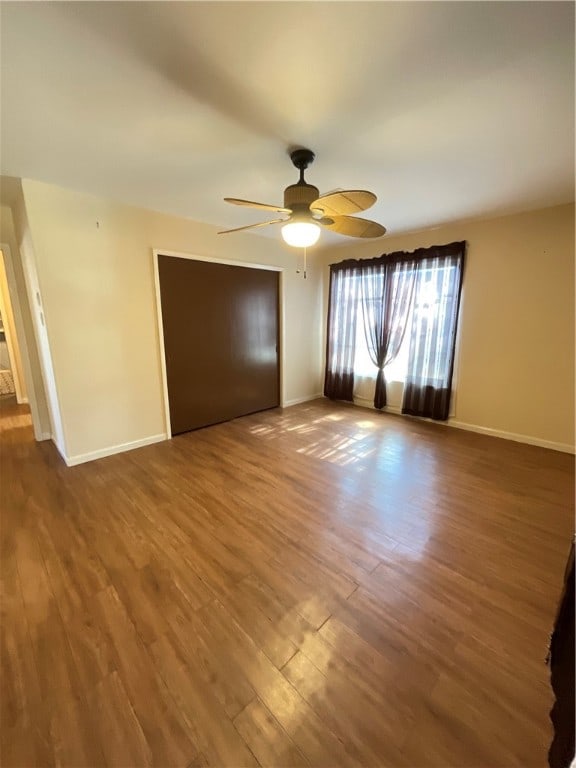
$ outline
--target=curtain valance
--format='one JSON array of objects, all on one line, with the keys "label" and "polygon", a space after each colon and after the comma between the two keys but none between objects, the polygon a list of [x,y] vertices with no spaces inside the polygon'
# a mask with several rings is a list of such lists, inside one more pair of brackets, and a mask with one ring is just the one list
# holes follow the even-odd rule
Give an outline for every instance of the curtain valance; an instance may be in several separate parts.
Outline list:
[{"label": "curtain valance", "polygon": [[348,259],[341,262],[330,265],[330,271],[347,270],[352,270],[357,269],[361,271],[375,265],[408,262],[418,262],[427,259],[433,259],[463,256],[466,246],[466,241],[457,241],[443,245],[437,245],[425,248],[420,248],[410,252],[398,251],[368,259]]}]

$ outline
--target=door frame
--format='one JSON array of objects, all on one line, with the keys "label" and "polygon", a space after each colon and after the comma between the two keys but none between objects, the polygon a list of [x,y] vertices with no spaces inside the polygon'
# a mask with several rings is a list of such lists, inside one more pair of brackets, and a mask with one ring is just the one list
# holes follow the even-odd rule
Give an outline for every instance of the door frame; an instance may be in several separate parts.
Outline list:
[{"label": "door frame", "polygon": [[193,254],[164,249],[156,248],[153,251],[153,265],[159,354],[160,358],[166,438],[169,440],[172,436],[167,379],[164,334],[161,300],[159,268],[158,257],[162,255],[176,258],[271,271],[277,272],[279,276],[278,306],[279,312],[279,352],[278,356],[279,374],[279,393],[280,407],[284,407],[284,374],[285,368],[284,349],[285,333],[284,268],[276,266]]},{"label": "door frame", "polygon": [[[0,243],[0,249],[3,253],[6,277],[14,319],[17,342],[19,347],[26,397],[23,401],[29,404],[35,440],[39,442],[52,439],[52,431],[43,431],[47,425],[43,425],[39,403],[46,401],[43,378],[39,369],[35,380],[33,376],[29,340],[26,335],[24,320],[25,313],[29,314],[32,328],[34,324],[33,313],[30,303],[26,281],[26,276],[24,272],[24,281],[26,288],[23,294],[19,294],[14,265],[14,260],[17,256],[6,241]],[[33,332],[33,343],[37,346],[36,338]],[[43,388],[37,391],[38,386]]]},{"label": "door frame", "polygon": [[22,355],[20,347],[13,303],[8,274],[8,264],[9,256],[5,255],[4,249],[0,247],[0,314],[2,319],[10,366],[13,378],[16,400],[18,404],[28,403],[24,373]]}]

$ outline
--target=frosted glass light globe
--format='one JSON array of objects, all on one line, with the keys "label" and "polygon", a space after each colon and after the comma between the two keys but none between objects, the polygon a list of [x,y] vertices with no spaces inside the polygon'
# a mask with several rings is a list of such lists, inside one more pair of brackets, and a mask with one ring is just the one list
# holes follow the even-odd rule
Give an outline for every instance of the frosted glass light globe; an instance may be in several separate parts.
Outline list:
[{"label": "frosted glass light globe", "polygon": [[294,247],[309,247],[313,245],[318,241],[320,234],[320,226],[311,222],[291,222],[286,224],[282,228],[282,237],[287,244]]}]

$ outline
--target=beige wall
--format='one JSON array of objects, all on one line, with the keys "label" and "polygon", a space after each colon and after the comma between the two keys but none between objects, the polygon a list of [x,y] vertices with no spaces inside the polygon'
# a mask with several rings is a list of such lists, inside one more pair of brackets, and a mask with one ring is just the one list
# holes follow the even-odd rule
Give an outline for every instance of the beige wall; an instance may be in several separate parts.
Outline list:
[{"label": "beige wall", "polygon": [[322,271],[312,265],[306,281],[296,274],[297,254],[276,240],[245,234],[218,236],[215,227],[123,205],[38,182],[23,179],[23,192],[30,226],[63,427],[66,456],[74,461],[117,446],[153,438],[165,432],[159,346],[156,318],[152,252],[154,248],[284,267],[285,303],[285,401],[303,399],[321,392]]},{"label": "beige wall", "polygon": [[575,358],[574,335],[574,205],[565,205],[490,220],[465,222],[412,234],[324,249],[319,258],[325,265],[349,258],[367,258],[390,252],[466,240],[468,248],[463,287],[454,422],[554,444],[565,449],[574,446],[574,378]]}]

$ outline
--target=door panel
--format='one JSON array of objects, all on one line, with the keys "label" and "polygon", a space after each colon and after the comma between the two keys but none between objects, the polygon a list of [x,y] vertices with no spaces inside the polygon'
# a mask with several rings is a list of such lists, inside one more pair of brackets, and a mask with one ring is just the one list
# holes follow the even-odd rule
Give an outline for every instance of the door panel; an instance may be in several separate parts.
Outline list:
[{"label": "door panel", "polygon": [[158,262],[168,390],[172,435],[223,421],[279,405],[279,272],[159,255]]}]

